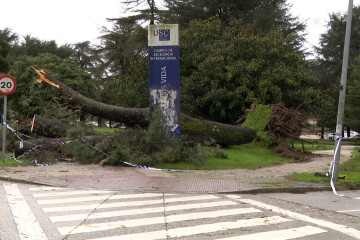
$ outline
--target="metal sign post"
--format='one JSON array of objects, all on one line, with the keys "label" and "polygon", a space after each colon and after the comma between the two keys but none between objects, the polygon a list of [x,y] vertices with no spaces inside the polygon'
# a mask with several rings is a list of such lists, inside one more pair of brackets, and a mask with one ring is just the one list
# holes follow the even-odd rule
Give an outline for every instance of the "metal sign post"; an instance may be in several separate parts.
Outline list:
[{"label": "metal sign post", "polygon": [[6,127],[7,121],[6,123],[7,115],[7,96],[11,94],[15,91],[16,87],[16,82],[14,78],[12,76],[8,75],[4,75],[0,76],[0,94],[4,95],[4,111],[2,117],[2,128],[3,126],[2,133],[2,162],[5,163],[6,153],[6,135],[7,125]]},{"label": "metal sign post", "polygon": [[180,137],[180,78],[179,55],[179,47],[178,24],[164,24],[162,25],[149,25],[148,31],[149,43],[148,42],[149,50],[149,77],[150,99],[150,107],[159,107],[161,110],[163,119],[168,128],[169,132],[174,136]]},{"label": "metal sign post", "polygon": [[348,69],[349,51],[351,31],[352,20],[353,4],[353,0],[349,0],[348,11],[345,39],[343,58],[342,67],[341,81],[339,97],[338,110],[337,120],[336,133],[337,137],[335,143],[335,149],[338,145],[339,148],[338,151],[334,152],[335,156],[334,163],[333,177],[332,180],[337,183],[338,179],[338,174],[340,161],[341,142],[338,140],[342,137],[343,131],[343,124],[345,104],[345,100],[347,80]]}]

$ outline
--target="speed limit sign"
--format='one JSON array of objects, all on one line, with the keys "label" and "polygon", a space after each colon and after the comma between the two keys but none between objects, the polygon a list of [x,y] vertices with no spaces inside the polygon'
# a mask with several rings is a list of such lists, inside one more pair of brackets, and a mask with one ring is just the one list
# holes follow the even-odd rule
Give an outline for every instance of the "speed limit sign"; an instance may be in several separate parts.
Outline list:
[{"label": "speed limit sign", "polygon": [[14,78],[11,76],[6,74],[1,76],[0,77],[0,94],[5,95],[9,95],[13,93],[15,91],[16,87],[16,82]]}]

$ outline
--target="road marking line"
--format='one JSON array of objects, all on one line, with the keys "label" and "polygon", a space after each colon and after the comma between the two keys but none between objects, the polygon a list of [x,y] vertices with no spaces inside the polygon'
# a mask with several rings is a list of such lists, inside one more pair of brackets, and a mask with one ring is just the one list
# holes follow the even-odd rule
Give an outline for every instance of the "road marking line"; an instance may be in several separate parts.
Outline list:
[{"label": "road marking line", "polygon": [[54,199],[41,200],[37,200],[37,203],[41,205],[52,204],[72,203],[84,202],[93,201],[99,201],[101,202],[109,198],[111,196],[109,195],[103,195],[99,196],[92,196],[84,197],[72,198]]},{"label": "road marking line", "polygon": [[[109,198],[110,195],[105,195],[95,196],[71,198],[56,199],[38,200],[37,202],[40,204],[54,204],[78,202],[93,201],[102,201],[108,198],[111,200],[120,199],[137,198],[158,197],[162,197],[162,194],[154,194],[150,193],[152,194],[141,194],[119,195],[114,195]],[[165,203],[178,202],[196,200],[204,200],[219,199],[219,197],[212,195],[207,195],[203,196],[190,196],[177,198],[173,198],[165,199]],[[73,192],[74,194],[78,194],[78,192]],[[84,191],[79,193],[84,194]],[[60,196],[63,194],[61,193],[58,195]]]},{"label": "road marking line", "polygon": [[256,213],[261,212],[260,210],[253,208],[237,208],[237,209],[217,210],[217,211],[197,212],[196,212],[185,214],[170,215],[166,216],[166,222],[172,222],[183,221],[200,219],[213,218],[222,217],[227,216],[244,214],[251,213]]},{"label": "road marking line", "polygon": [[[251,227],[265,225],[272,225],[287,222],[292,220],[287,219],[277,216],[272,216],[274,217],[258,218],[239,220],[235,222],[222,222],[210,224],[198,225],[197,226],[171,229],[168,230],[168,237],[180,237],[212,232],[221,231],[246,227]],[[165,226],[165,217],[155,217],[153,218],[148,218],[129,220],[110,222],[102,223],[86,224],[78,226],[65,227],[57,228],[61,235],[65,235],[107,230],[119,228],[123,228],[145,226],[151,224],[162,224]]]},{"label": "road marking line", "polygon": [[46,240],[47,238],[40,225],[23,196],[20,190],[16,184],[3,184],[6,196],[8,200],[9,205],[18,229],[20,239],[27,239]]},{"label": "road marking line", "polygon": [[157,204],[161,204],[163,203],[163,199],[157,199],[155,200],[144,200],[140,201],[120,202],[107,203],[99,204],[95,204],[77,205],[67,206],[49,207],[43,208],[44,212],[63,212],[67,211],[90,210],[97,208],[98,209],[114,208],[119,207],[124,207],[143,206]]},{"label": "road marking line", "polygon": [[168,229],[168,236],[171,238],[179,237],[183,237],[198,234],[206,234],[219,231],[224,231],[232,229],[236,229],[240,228],[260,226],[265,225],[269,225],[280,224],[285,222],[292,221],[291,220],[283,218],[279,216],[274,216],[272,217],[258,218],[239,220],[235,222],[221,222],[210,224],[199,225],[190,227],[186,227],[173,229]]},{"label": "road marking line", "polygon": [[[89,194],[87,195],[94,194],[109,194],[113,193],[111,191],[95,190],[88,190],[84,191],[49,191],[43,192],[39,191],[32,194],[34,197],[35,198],[53,197],[64,196],[69,196],[82,195]],[[52,189],[55,190],[62,190],[60,189]]]},{"label": "road marking line", "polygon": [[348,226],[338,224],[318,219],[313,218],[306,215],[301,214],[266,204],[254,200],[248,199],[241,199],[241,197],[236,195],[227,195],[229,198],[240,201],[244,203],[245,203],[275,212],[283,214],[299,220],[307,222],[323,227],[329,228],[333,230],[337,231],[352,237],[356,239],[360,239],[360,231],[356,229],[348,227]]},{"label": "road marking line", "polygon": [[[55,222],[70,221],[83,220],[86,218],[90,219],[94,219],[112,217],[120,217],[130,215],[136,215],[152,213],[164,213],[164,206],[161,207],[150,207],[134,209],[126,210],[121,210],[102,212],[97,212],[93,213],[89,216],[86,214],[72,214],[57,216],[50,216],[50,220],[55,223]],[[230,201],[220,201],[218,202],[214,202],[199,204],[185,204],[176,206],[176,210],[182,210],[195,209],[204,208],[217,207],[237,205],[237,203]],[[166,211],[170,211],[174,208],[165,207]]]},{"label": "road marking line", "polygon": [[149,225],[156,224],[161,224],[165,226],[165,220],[163,216],[160,217],[146,218],[118,221],[102,223],[86,224],[78,226],[62,227],[58,228],[58,232],[59,231],[61,235],[75,234],[82,233],[107,230],[120,228],[136,227]]},{"label": "road marking line", "polygon": [[356,212],[360,211],[360,209],[355,209],[353,210],[347,210],[337,211],[335,212],[342,213],[352,212]]},{"label": "road marking line", "polygon": [[256,239],[277,240],[287,240],[304,237],[313,235],[327,232],[327,231],[316,227],[308,226],[304,226],[306,227],[294,228],[290,229],[280,230],[265,232],[258,233],[246,235],[217,239],[220,240],[252,240]]},{"label": "road marking line", "polygon": [[63,190],[67,188],[59,187],[47,187],[43,186],[45,187],[37,187],[29,188],[29,190],[33,192],[42,191],[48,191],[59,190]]},{"label": "road marking line", "polygon": [[171,211],[175,211],[189,209],[196,209],[209,207],[228,206],[234,205],[238,205],[238,203],[230,201],[217,201],[217,202],[199,203],[193,203],[180,205],[166,206],[165,207],[166,212]]},{"label": "road marking line", "polygon": [[131,240],[136,239],[145,240],[143,239],[150,240],[167,240],[167,234],[166,230],[163,230],[161,231],[146,232],[142,233],[128,234],[116,236],[107,237],[92,239],[87,239],[90,240]]},{"label": "road marking line", "polygon": [[167,198],[166,199],[167,195],[165,195],[165,203],[181,202],[186,201],[201,200],[205,200],[220,199],[220,197],[213,195],[205,195],[191,196],[181,197],[171,198]]}]

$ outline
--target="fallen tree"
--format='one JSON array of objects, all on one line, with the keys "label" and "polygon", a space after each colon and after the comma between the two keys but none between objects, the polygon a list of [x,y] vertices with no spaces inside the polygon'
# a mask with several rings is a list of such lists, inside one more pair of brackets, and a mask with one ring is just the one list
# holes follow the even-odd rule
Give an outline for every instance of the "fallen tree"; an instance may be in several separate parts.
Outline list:
[{"label": "fallen tree", "polygon": [[[45,116],[38,115],[34,115],[34,116],[31,122],[31,132],[44,137],[50,138],[54,138],[65,137],[67,133],[68,130],[74,127],[72,124],[68,123],[55,119],[49,118]],[[88,136],[93,135],[98,135],[100,134],[95,132],[91,129],[85,129],[84,135]]]},{"label": "fallen tree", "polygon": [[[30,153],[36,149],[41,149],[42,151],[59,152],[60,154],[61,149],[61,145],[64,144],[68,143],[68,139],[64,138],[47,138],[45,139],[36,139],[24,141],[18,141],[14,142],[12,148],[14,152],[14,156],[17,158],[25,154],[25,155]],[[94,145],[99,142],[103,140],[105,136],[100,134],[98,135],[85,136],[83,137],[78,139],[78,140],[86,142],[87,144]]]},{"label": "fallen tree", "polygon": [[[39,77],[36,81],[43,86],[55,88],[68,98],[70,102],[80,110],[89,114],[113,121],[122,122],[129,126],[137,126],[146,127],[149,123],[146,116],[148,115],[149,109],[147,108],[127,108],[110,105],[95,101],[77,92],[63,83],[42,70],[35,69],[39,76]],[[251,142],[256,136],[256,132],[249,128],[233,125],[201,120],[193,118],[185,114],[181,114],[181,123],[182,133],[194,136],[205,137],[214,139],[219,145],[237,145]]]}]

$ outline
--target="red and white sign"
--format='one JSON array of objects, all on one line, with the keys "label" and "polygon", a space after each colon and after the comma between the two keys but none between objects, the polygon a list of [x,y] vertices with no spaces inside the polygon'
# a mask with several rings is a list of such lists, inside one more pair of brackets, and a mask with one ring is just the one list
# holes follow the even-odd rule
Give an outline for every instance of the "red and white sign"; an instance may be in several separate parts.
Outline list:
[{"label": "red and white sign", "polygon": [[16,80],[11,76],[6,74],[1,76],[0,77],[0,94],[4,95],[8,95],[12,94],[15,90],[17,85],[16,82]]}]

